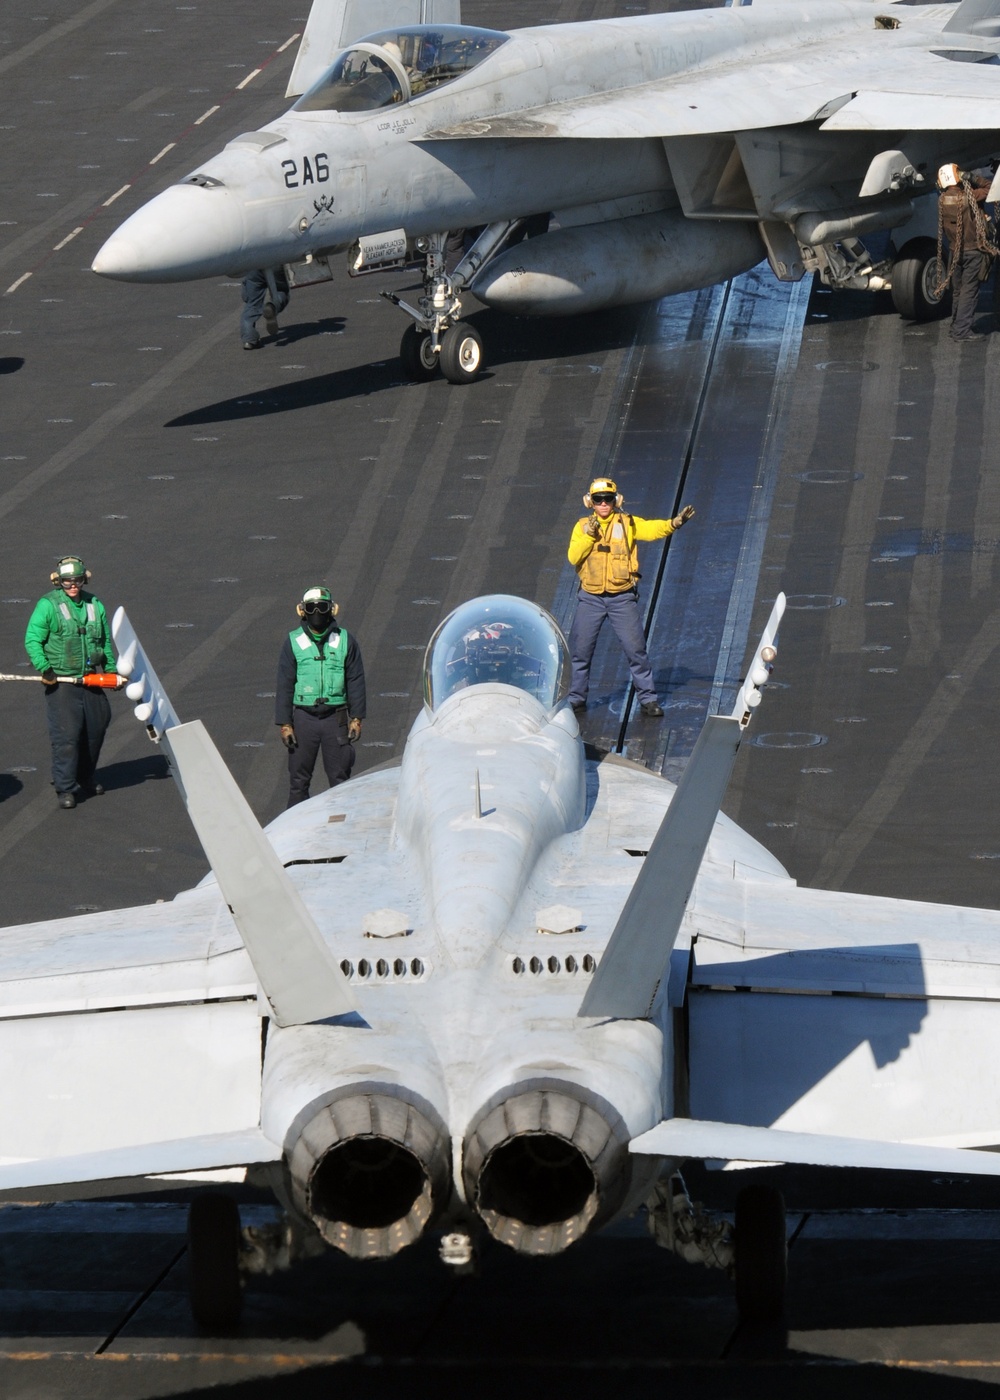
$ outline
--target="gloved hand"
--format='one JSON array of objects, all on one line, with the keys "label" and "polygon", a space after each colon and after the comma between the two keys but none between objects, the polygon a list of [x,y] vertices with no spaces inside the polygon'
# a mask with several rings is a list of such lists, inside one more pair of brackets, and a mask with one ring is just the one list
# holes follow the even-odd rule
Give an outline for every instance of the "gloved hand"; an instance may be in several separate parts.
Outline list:
[{"label": "gloved hand", "polygon": [[673,528],[676,530],[680,528],[696,514],[695,510],[692,506],[688,505],[682,509],[679,515],[672,520]]},{"label": "gloved hand", "polygon": [[51,667],[47,667],[42,673],[42,678],[48,688],[57,685],[57,676],[55,670]]},{"label": "gloved hand", "polygon": [[293,752],[297,747],[297,741],[292,724],[284,724],[280,726],[280,736],[282,741],[288,750]]},{"label": "gloved hand", "polygon": [[590,518],[584,527],[584,532],[593,539],[600,539],[601,531],[601,522],[596,515]]},{"label": "gloved hand", "polygon": [[350,742],[354,743],[359,739],[362,727],[362,723],[361,718],[353,717],[349,720],[348,727],[348,737]]}]

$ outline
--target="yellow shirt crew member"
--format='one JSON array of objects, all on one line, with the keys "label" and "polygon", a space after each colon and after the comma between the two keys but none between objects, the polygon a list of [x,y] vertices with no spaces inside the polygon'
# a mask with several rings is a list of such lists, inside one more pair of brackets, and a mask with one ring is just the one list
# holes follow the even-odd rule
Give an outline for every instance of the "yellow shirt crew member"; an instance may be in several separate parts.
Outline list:
[{"label": "yellow shirt crew member", "polygon": [[638,603],[637,586],[639,576],[637,542],[667,538],[694,516],[694,508],[686,505],[676,518],[647,520],[622,511],[623,499],[613,479],[597,478],[582,499],[593,514],[576,521],[568,549],[568,559],[576,570],[581,584],[569,642],[572,660],[572,673],[569,702],[578,713],[585,709],[589,685],[589,672],[601,627],[609,620],[625,652],[643,716],[660,717],[663,713],[655,690]]}]

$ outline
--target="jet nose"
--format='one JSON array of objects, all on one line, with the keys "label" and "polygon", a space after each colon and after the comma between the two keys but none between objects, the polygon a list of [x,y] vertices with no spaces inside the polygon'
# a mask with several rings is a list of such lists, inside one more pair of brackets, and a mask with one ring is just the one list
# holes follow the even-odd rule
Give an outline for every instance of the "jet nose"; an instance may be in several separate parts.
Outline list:
[{"label": "jet nose", "polygon": [[245,233],[240,203],[225,187],[187,184],[170,187],[133,214],[103,245],[91,265],[94,272],[111,279],[141,283],[181,281],[231,272],[239,269]]}]

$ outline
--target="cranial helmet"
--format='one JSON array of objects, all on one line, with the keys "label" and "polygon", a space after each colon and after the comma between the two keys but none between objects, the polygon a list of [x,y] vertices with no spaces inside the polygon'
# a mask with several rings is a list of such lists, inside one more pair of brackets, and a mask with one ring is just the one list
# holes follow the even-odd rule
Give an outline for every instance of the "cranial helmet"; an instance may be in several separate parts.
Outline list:
[{"label": "cranial helmet", "polygon": [[81,578],[86,582],[90,580],[92,576],[90,571],[86,569],[82,559],[76,556],[64,556],[59,560],[56,571],[50,573],[50,579],[53,583],[60,584],[71,579]]},{"label": "cranial helmet", "polygon": [[942,191],[952,187],[958,186],[961,182],[960,170],[957,164],[951,163],[940,167],[937,173],[937,180],[938,188]]},{"label": "cranial helmet", "polygon": [[623,496],[618,490],[616,482],[609,478],[597,478],[592,481],[588,491],[583,498],[584,505],[589,509],[593,508],[593,499],[594,493],[603,494],[614,494],[616,506],[620,508],[623,502]]},{"label": "cranial helmet", "polygon": [[338,605],[333,602],[331,593],[327,588],[320,586],[308,588],[304,593],[301,601],[297,606],[296,610],[299,617],[322,615],[336,616],[339,610]]}]

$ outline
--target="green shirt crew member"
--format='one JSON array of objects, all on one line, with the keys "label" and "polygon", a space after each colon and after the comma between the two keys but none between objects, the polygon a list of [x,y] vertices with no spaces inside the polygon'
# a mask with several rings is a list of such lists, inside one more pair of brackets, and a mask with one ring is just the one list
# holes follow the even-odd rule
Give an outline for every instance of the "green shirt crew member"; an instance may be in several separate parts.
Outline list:
[{"label": "green shirt crew member", "polygon": [[331,788],[349,777],[355,761],[355,747],[366,712],[366,693],[363,663],[357,641],[335,622],[338,609],[328,589],[318,586],[307,589],[296,609],[302,625],[289,632],[280,652],[276,688],[276,721],[288,753],[289,787],[288,808],[307,799],[317,756],[322,752],[324,768]]},{"label": "green shirt crew member", "polygon": [[24,642],[30,662],[48,683],[44,691],[52,753],[52,778],[60,808],[73,809],[79,796],[101,795],[105,789],[95,778],[98,759],[112,713],[104,690],[56,683],[56,676],[82,677],[92,672],[115,672],[116,664],[105,608],[96,596],[83,588],[92,576],[78,556],[64,556],[50,577],[54,587],[39,600],[29,620]]}]

